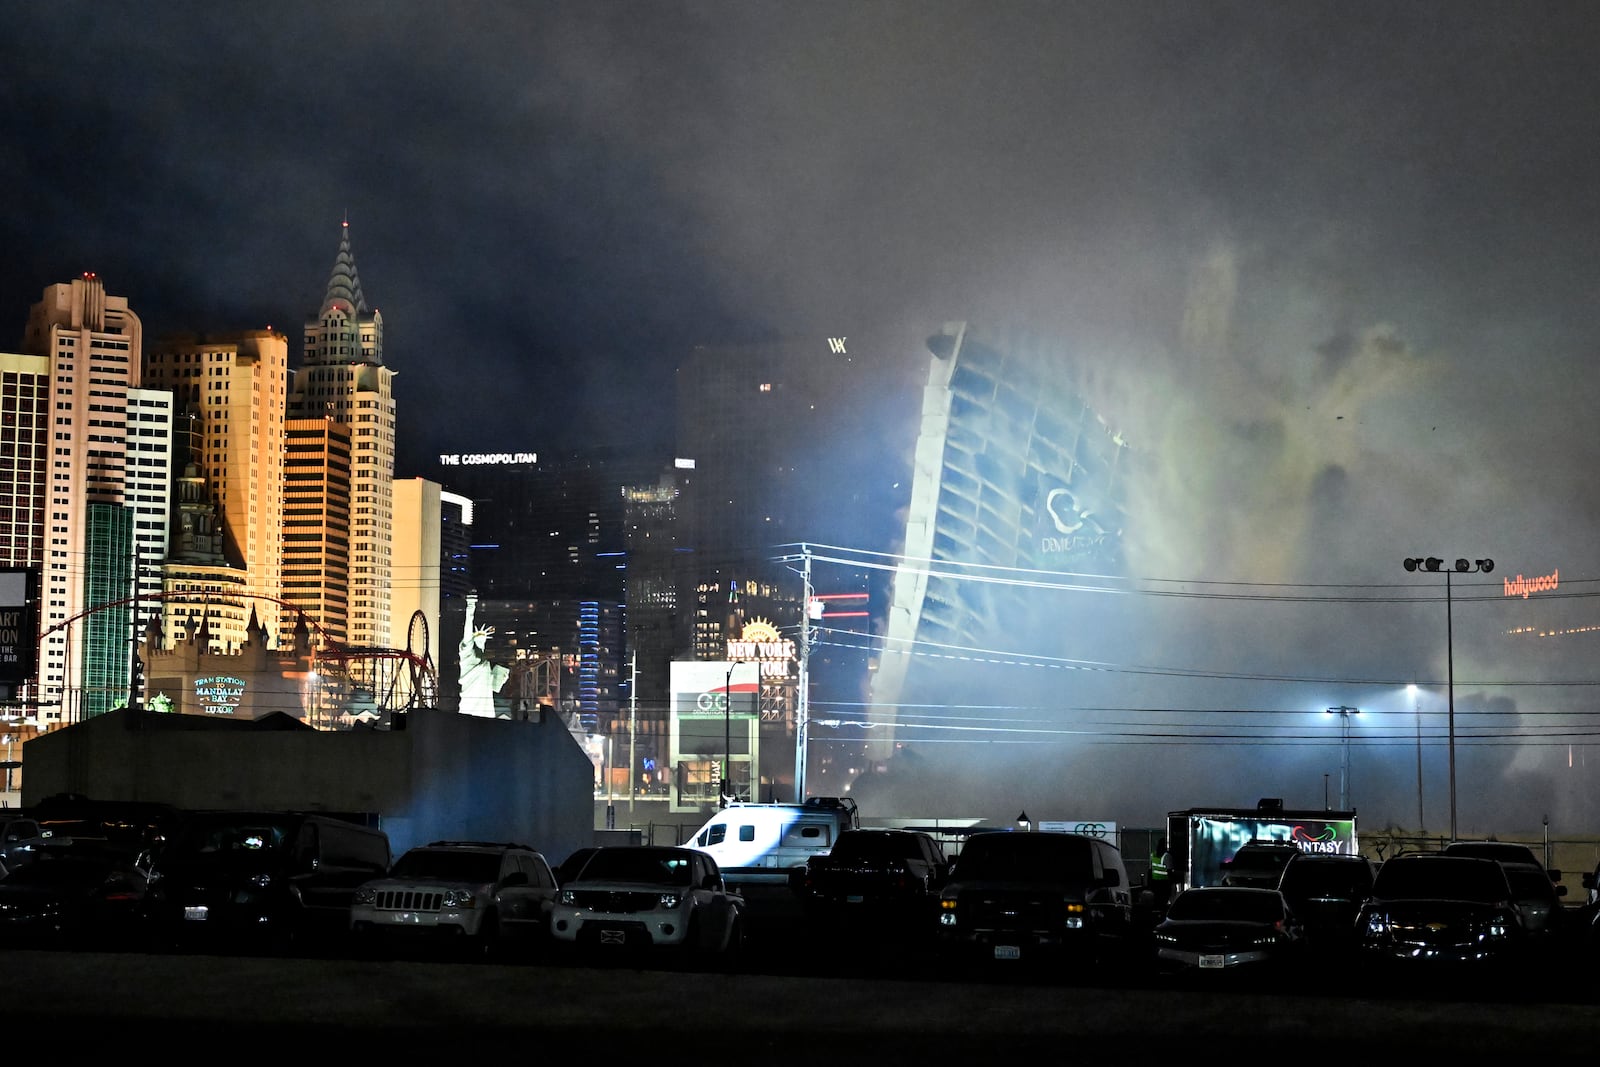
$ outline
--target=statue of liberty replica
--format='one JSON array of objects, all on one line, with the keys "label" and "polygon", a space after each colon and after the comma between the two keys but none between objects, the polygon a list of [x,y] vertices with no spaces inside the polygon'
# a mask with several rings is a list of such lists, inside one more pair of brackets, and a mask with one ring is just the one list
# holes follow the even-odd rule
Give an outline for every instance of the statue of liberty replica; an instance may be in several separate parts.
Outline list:
[{"label": "statue of liberty replica", "polygon": [[493,718],[497,715],[494,696],[506,682],[510,673],[509,667],[491,662],[486,651],[487,638],[495,632],[493,626],[475,627],[476,593],[467,595],[463,635],[459,647],[460,685],[459,713]]}]

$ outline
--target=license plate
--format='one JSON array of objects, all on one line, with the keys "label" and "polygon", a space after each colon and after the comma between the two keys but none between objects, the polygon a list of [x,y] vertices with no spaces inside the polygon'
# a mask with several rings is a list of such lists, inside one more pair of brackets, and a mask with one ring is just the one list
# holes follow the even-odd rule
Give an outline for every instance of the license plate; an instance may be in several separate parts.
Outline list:
[{"label": "license plate", "polygon": [[1199,956],[1199,967],[1203,969],[1220,969],[1225,968],[1225,957],[1222,955],[1203,955]]},{"label": "license plate", "polygon": [[864,895],[847,895],[846,900],[849,903],[860,903],[864,902]]},{"label": "license plate", "polygon": [[994,958],[1013,960],[1020,959],[1021,954],[1020,947],[1015,945],[996,945],[994,948]]},{"label": "license plate", "polygon": [[186,906],[184,909],[184,920],[203,921],[208,918],[208,906]]},{"label": "license plate", "polygon": [[601,929],[599,937],[599,943],[607,945],[622,945],[626,944],[626,934],[624,930],[608,929]]}]

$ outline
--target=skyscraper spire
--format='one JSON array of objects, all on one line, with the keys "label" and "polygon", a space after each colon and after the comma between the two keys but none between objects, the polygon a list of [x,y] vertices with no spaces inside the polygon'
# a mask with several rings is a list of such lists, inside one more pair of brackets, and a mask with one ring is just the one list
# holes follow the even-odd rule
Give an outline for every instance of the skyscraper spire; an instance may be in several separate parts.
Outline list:
[{"label": "skyscraper spire", "polygon": [[361,287],[349,241],[349,224],[347,219],[341,224],[341,241],[321,311],[325,315],[330,309],[338,307],[351,317],[365,315],[368,310]]}]

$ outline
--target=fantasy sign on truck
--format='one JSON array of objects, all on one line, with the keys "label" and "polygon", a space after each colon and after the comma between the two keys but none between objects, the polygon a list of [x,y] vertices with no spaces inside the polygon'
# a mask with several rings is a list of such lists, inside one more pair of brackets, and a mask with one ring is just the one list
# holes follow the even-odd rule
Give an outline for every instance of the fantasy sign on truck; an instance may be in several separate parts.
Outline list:
[{"label": "fantasy sign on truck", "polygon": [[1254,809],[1190,809],[1168,814],[1168,837],[1172,876],[1183,887],[1221,885],[1225,865],[1243,844],[1253,841],[1283,841],[1309,853],[1349,855],[1358,854],[1355,811],[1287,811],[1268,805]]}]

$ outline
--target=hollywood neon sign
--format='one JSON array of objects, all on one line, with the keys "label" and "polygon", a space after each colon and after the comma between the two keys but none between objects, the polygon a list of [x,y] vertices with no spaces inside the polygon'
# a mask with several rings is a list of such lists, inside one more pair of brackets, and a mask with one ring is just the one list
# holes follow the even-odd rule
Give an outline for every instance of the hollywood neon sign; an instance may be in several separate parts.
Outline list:
[{"label": "hollywood neon sign", "polygon": [[1548,575],[1532,578],[1525,578],[1520,573],[1514,578],[1505,578],[1503,584],[1505,597],[1521,597],[1526,600],[1533,592],[1553,591],[1559,587],[1559,569]]}]

